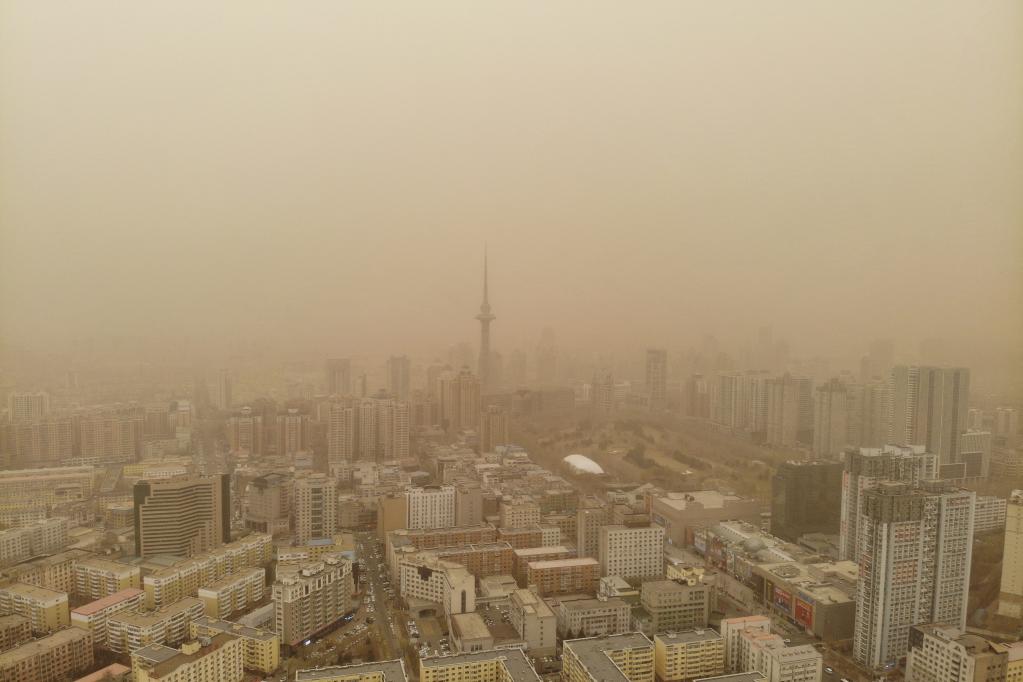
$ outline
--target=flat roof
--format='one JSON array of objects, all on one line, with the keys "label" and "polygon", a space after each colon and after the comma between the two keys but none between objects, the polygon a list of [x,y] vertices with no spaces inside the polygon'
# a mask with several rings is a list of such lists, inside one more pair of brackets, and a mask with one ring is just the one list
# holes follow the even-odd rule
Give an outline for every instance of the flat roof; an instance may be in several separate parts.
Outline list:
[{"label": "flat roof", "polygon": [[25,596],[40,601],[50,601],[54,602],[67,601],[68,595],[63,592],[25,583],[18,582],[1,587],[0,591],[4,591]]},{"label": "flat roof", "polygon": [[643,633],[635,632],[615,635],[568,640],[563,643],[564,648],[570,648],[574,654],[593,679],[603,682],[629,682],[627,678],[619,666],[605,653],[611,651],[649,647],[652,651],[653,643]]},{"label": "flat roof", "polygon": [[406,682],[407,678],[402,659],[386,661],[380,661],[360,664],[341,666],[334,666],[296,671],[295,681],[300,682],[330,679],[338,677],[382,673],[384,682]]},{"label": "flat roof", "polygon": [[665,495],[655,498],[667,506],[677,510],[685,510],[690,505],[696,503],[706,509],[723,508],[727,502],[740,501],[745,499],[736,495],[724,493],[714,490],[701,490],[703,491],[680,492],[670,492]]},{"label": "flat roof", "polygon": [[617,608],[631,608],[627,602],[620,598],[615,597],[604,600],[588,597],[584,598],[567,600],[563,598],[559,600],[560,606],[569,611],[583,611],[587,610],[612,607]]},{"label": "flat roof", "polygon": [[480,615],[473,612],[468,613],[452,614],[451,617],[452,628],[460,639],[484,639],[492,636],[492,633]]},{"label": "flat roof", "polygon": [[131,672],[130,667],[117,663],[113,663],[85,676],[76,679],[75,682],[107,682],[116,676],[124,676]]},{"label": "flat roof", "polygon": [[718,640],[722,639],[721,635],[712,629],[707,628],[677,632],[673,632],[658,634],[654,636],[655,640],[659,639],[668,644],[676,644],[698,642]]},{"label": "flat roof", "polygon": [[104,609],[131,599],[144,594],[143,590],[135,588],[127,588],[97,600],[88,603],[72,610],[72,614],[77,614],[85,616],[92,615]]},{"label": "flat roof", "polygon": [[517,648],[496,649],[472,653],[429,657],[421,659],[421,666],[428,668],[442,668],[452,666],[458,666],[471,663],[495,660],[502,660],[511,678],[517,682],[522,681],[530,681],[539,682],[540,679],[533,667],[521,649]]},{"label": "flat roof", "polygon": [[49,651],[54,647],[62,645],[81,639],[91,640],[92,635],[86,630],[79,628],[71,627],[53,633],[45,637],[30,641],[10,650],[0,653],[0,669],[24,659],[34,657]]},{"label": "flat roof", "polygon": [[197,626],[204,626],[224,632],[250,639],[255,639],[265,641],[269,641],[278,637],[275,633],[241,624],[207,616],[202,616],[194,621]]},{"label": "flat roof", "polygon": [[591,557],[581,557],[575,558],[548,560],[528,562],[528,567],[535,569],[540,569],[563,568],[576,566],[595,565],[599,565],[598,561]]},{"label": "flat roof", "polygon": [[698,678],[693,682],[764,682],[767,678],[762,674],[756,671],[748,672],[736,673],[710,677]]},{"label": "flat roof", "polygon": [[516,549],[514,551],[515,555],[521,557],[550,554],[567,553],[573,551],[562,545],[556,546],[545,546],[528,548]]}]

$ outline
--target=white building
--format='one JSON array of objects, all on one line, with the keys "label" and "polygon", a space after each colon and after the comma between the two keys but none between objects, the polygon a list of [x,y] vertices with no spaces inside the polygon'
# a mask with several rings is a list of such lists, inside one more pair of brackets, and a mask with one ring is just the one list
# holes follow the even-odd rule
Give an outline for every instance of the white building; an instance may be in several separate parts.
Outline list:
[{"label": "white building", "polygon": [[406,491],[407,511],[406,528],[413,529],[428,529],[447,528],[455,526],[455,504],[456,494],[454,486],[444,486],[412,487]]},{"label": "white building", "polygon": [[975,682],[1006,679],[1008,656],[993,649],[987,641],[975,635],[965,633],[955,628],[936,624],[915,625],[910,632],[910,646],[906,659],[905,682]]},{"label": "white building", "polygon": [[475,611],[476,592],[474,576],[462,565],[425,554],[418,554],[403,558],[399,562],[399,592],[410,604],[410,609],[415,607],[411,602],[416,600],[430,604],[440,604],[446,613],[465,613]]},{"label": "white building", "polygon": [[509,600],[509,619],[519,636],[525,641],[531,657],[552,655],[556,652],[557,618],[550,606],[533,590],[519,589],[513,592]]},{"label": "white building", "polygon": [[658,525],[635,527],[613,525],[602,527],[600,531],[598,553],[602,574],[606,576],[613,575],[625,578],[639,578],[656,579],[664,576],[664,528]]}]

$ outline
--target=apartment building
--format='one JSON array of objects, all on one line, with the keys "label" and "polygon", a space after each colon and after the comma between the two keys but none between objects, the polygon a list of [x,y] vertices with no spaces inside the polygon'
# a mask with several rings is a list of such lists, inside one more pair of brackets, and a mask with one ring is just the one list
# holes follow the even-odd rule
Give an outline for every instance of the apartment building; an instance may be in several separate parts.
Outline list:
[{"label": "apartment building", "polygon": [[271,536],[266,534],[252,534],[211,551],[169,564],[161,563],[147,564],[147,572],[142,581],[148,608],[157,608],[184,598],[197,596],[199,588],[213,584],[248,568],[263,566],[272,559],[273,546]]},{"label": "apartment building", "polygon": [[69,601],[66,593],[23,583],[14,583],[0,588],[0,614],[14,614],[28,618],[32,632],[36,635],[46,634],[67,627],[70,623]]},{"label": "apartment building", "polygon": [[108,629],[107,625],[109,617],[120,612],[138,613],[144,605],[144,592],[136,588],[128,588],[71,610],[70,621],[72,626],[89,631],[92,635],[94,645],[102,648],[106,646]]},{"label": "apartment building", "polygon": [[342,666],[334,666],[296,671],[295,682],[408,682],[403,659],[392,660]]},{"label": "apartment building", "polygon": [[1008,664],[1008,652],[995,649],[987,640],[975,635],[968,634],[957,628],[936,624],[924,624],[910,627],[909,646],[906,658],[905,671],[905,682],[1002,682],[1006,680]]},{"label": "apartment building", "polygon": [[0,653],[0,679],[15,682],[60,682],[87,672],[94,666],[94,656],[91,635],[86,631],[76,628],[66,628],[45,637],[24,643],[13,649]]},{"label": "apartment building", "polygon": [[817,682],[821,680],[823,666],[822,655],[812,645],[787,646],[782,636],[751,629],[742,631],[738,638],[738,669],[743,672],[760,672],[768,682]]},{"label": "apartment building", "polygon": [[612,575],[630,579],[656,579],[664,576],[664,528],[658,525],[631,527],[620,525],[611,525],[600,528],[598,553],[602,575]]},{"label": "apartment building", "polygon": [[231,634],[221,632],[205,640],[184,643],[179,650],[160,644],[149,644],[131,653],[132,671],[135,682],[241,682],[244,676],[244,645],[241,639]]},{"label": "apartment building", "polygon": [[225,618],[236,613],[243,612],[263,599],[265,590],[266,573],[263,567],[255,567],[242,570],[207,586],[199,588],[197,595],[204,605],[206,615],[215,618]]},{"label": "apartment building", "polygon": [[351,561],[342,557],[328,555],[317,561],[300,564],[278,564],[276,581],[273,586],[273,596],[275,611],[275,630],[284,645],[294,646],[334,623],[352,609],[351,600],[354,589]]},{"label": "apartment building", "polygon": [[68,550],[68,551],[22,563],[10,568],[5,571],[5,576],[14,581],[33,585],[70,594],[74,594],[75,586],[74,568],[80,558],[89,554],[82,550]]},{"label": "apartment building", "polygon": [[190,639],[210,638],[221,633],[226,633],[242,639],[243,645],[243,665],[246,670],[252,670],[267,674],[274,672],[281,664],[280,647],[280,638],[276,633],[223,620],[204,616],[191,622],[190,627]]},{"label": "apartment building", "polygon": [[499,510],[500,528],[524,528],[539,525],[541,517],[540,506],[530,498],[515,498],[514,499],[504,500],[500,503]]},{"label": "apartment building", "polygon": [[0,651],[5,651],[15,647],[31,639],[32,637],[31,624],[28,618],[20,615],[12,614],[0,616]]},{"label": "apartment building", "polygon": [[725,670],[724,639],[716,632],[707,628],[682,632],[658,634],[654,636],[654,655],[656,679],[660,682],[688,682],[697,678],[723,674]]},{"label": "apartment building", "polygon": [[526,644],[527,649],[533,657],[554,655],[556,649],[557,627],[557,617],[551,608],[533,589],[517,589],[510,595],[508,613],[511,624]]},{"label": "apartment building", "polygon": [[430,529],[449,528],[455,526],[455,500],[456,496],[454,486],[441,486],[413,487],[408,489],[405,494],[407,515],[405,527],[411,529]]},{"label": "apartment building", "polygon": [[764,615],[752,615],[754,616],[737,617],[722,619],[719,626],[719,631],[724,641],[725,647],[725,672],[741,672],[740,664],[741,638],[745,632],[759,632],[769,634],[771,630],[771,621],[769,617]]},{"label": "apartment building", "polygon": [[11,528],[0,532],[0,565],[10,564],[34,556],[59,550],[65,547],[68,543],[68,520],[64,518],[51,518],[33,522],[26,526]]},{"label": "apartment building", "polygon": [[328,477],[321,473],[295,477],[293,485],[293,505],[294,533],[296,542],[304,543],[312,539],[330,537],[336,532],[337,509],[338,497],[336,479]]},{"label": "apartment building", "polygon": [[94,493],[98,470],[91,466],[59,467],[0,471],[0,511],[21,511],[32,508],[51,508],[65,504],[91,499]]},{"label": "apartment building", "polygon": [[188,639],[190,623],[204,615],[203,603],[196,598],[188,597],[154,611],[135,613],[123,611],[110,615],[107,620],[107,648],[116,653],[128,653],[152,643],[174,646]]},{"label": "apartment building", "polygon": [[1023,617],[1023,490],[1013,490],[1007,502],[1002,565],[998,610],[1000,615],[1015,618]]},{"label": "apartment building", "polygon": [[539,595],[545,597],[562,594],[584,593],[591,595],[595,595],[601,574],[600,563],[595,559],[588,557],[543,561],[527,562],[526,581],[527,586],[535,586]]},{"label": "apartment building", "polygon": [[97,600],[110,595],[130,589],[139,589],[141,585],[141,572],[139,567],[98,557],[83,557],[78,559],[73,568],[74,582],[74,594],[80,599]]},{"label": "apartment building", "polygon": [[513,570],[512,574],[521,585],[526,585],[528,563],[532,561],[545,561],[575,558],[576,554],[575,550],[562,546],[542,546],[517,549],[513,551]]},{"label": "apartment building", "polygon": [[577,595],[557,598],[556,606],[558,633],[563,639],[598,637],[621,634],[631,631],[631,605],[621,598],[595,598]]},{"label": "apartment building", "polygon": [[605,637],[565,640],[563,644],[563,660],[562,681],[567,682],[653,682],[655,678],[654,644],[642,633],[626,633]]},{"label": "apartment building", "polygon": [[702,629],[707,627],[710,611],[711,588],[703,583],[671,580],[646,581],[641,585],[640,597],[641,605],[649,615],[650,632],[676,632],[695,629]]},{"label": "apartment building", "polygon": [[540,678],[535,671],[532,664],[520,648],[507,648],[455,655],[420,658],[420,673],[419,678],[421,682],[453,682],[457,680],[477,682],[540,682]]}]

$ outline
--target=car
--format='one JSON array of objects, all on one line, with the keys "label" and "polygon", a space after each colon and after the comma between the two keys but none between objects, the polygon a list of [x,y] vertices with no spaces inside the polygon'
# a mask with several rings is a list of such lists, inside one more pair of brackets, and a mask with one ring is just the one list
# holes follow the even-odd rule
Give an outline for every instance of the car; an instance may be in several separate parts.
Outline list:
[{"label": "car", "polygon": [[824,672],[830,674],[834,672],[832,668],[830,667],[825,667],[824,670]]},{"label": "car", "polygon": [[792,640],[790,638],[786,638],[782,641],[786,644],[790,644]]}]

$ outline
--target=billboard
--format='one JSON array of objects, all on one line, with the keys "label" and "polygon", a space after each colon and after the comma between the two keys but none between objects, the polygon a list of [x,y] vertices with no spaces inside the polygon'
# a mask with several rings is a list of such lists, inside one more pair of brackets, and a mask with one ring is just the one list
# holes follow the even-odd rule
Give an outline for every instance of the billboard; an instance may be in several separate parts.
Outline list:
[{"label": "billboard", "polygon": [[812,629],[813,625],[813,605],[799,598],[796,598],[794,604],[794,619],[808,629]]},{"label": "billboard", "polygon": [[792,600],[792,595],[788,592],[778,587],[774,587],[773,599],[775,606],[783,610],[787,613],[791,612]]}]

